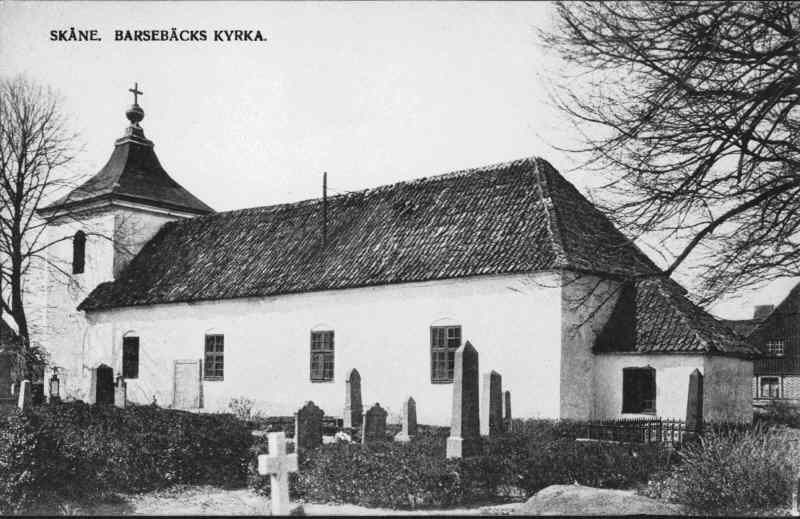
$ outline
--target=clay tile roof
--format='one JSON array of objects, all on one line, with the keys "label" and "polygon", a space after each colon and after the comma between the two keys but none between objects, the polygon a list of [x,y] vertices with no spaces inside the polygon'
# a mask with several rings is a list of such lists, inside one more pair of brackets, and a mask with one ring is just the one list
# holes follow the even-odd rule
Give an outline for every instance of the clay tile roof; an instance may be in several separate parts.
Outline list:
[{"label": "clay tile roof", "polygon": [[609,319],[596,340],[594,350],[598,353],[621,352],[656,353],[699,353],[751,357],[759,352],[721,321],[716,319],[687,298],[685,290],[670,278],[653,277],[625,283]]},{"label": "clay tile roof", "polygon": [[322,243],[322,201],[318,200],[226,212],[167,223],[131,262],[116,281],[99,285],[78,308],[89,310],[138,305],[260,296],[493,274],[521,273],[555,269],[568,269],[622,276],[659,273],[659,269],[546,161],[534,157],[520,160],[375,188],[328,199],[327,243]]}]

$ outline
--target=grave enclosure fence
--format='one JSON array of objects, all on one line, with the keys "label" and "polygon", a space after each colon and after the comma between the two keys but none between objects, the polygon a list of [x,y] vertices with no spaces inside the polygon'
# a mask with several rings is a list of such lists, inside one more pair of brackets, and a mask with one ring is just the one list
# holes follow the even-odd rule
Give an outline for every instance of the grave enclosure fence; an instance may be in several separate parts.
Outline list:
[{"label": "grave enclosure fence", "polygon": [[702,424],[694,428],[687,426],[686,420],[663,418],[653,418],[644,417],[636,418],[590,421],[581,428],[579,437],[583,439],[629,443],[662,443],[675,446],[681,445],[687,440],[702,433]]}]

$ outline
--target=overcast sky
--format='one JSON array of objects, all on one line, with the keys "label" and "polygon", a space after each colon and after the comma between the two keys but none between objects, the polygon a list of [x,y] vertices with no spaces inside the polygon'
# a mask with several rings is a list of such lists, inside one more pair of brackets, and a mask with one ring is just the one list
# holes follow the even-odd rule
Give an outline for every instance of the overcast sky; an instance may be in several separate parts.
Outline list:
[{"label": "overcast sky", "polygon": [[[547,3],[232,3],[114,3],[32,3],[0,2],[0,61],[3,75],[23,74],[57,89],[84,147],[74,166],[79,173],[92,174],[101,168],[127,123],[123,114],[133,100],[128,88],[139,82],[146,137],[154,141],[161,163],[174,179],[218,211],[319,197],[323,170],[334,193],[536,155],[546,158],[584,193],[599,181],[574,170],[576,159],[551,148],[572,138],[565,120],[547,104],[547,73],[555,63],[537,43],[536,28],[549,26],[552,11]],[[215,29],[259,29],[268,42],[114,42],[114,30],[172,29],[206,29],[211,40]],[[753,304],[775,303],[784,297],[793,284],[785,280],[716,305],[711,310],[724,317],[750,317]],[[51,29],[98,29],[102,42],[50,42]],[[691,275],[687,270],[677,279],[691,288]]]}]

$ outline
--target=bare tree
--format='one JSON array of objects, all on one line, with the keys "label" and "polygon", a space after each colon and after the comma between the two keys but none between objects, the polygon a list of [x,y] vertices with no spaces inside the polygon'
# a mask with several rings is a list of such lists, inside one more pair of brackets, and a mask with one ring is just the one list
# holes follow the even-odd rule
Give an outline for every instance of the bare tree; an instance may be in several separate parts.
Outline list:
[{"label": "bare tree", "polygon": [[64,177],[57,173],[75,157],[74,146],[76,135],[67,129],[65,118],[60,110],[60,99],[51,90],[22,77],[0,80],[0,281],[5,290],[0,292],[1,309],[11,314],[16,322],[24,345],[29,348],[28,324],[23,297],[23,278],[31,264],[33,258],[40,257],[50,243],[44,243],[45,222],[35,217],[35,211],[54,189],[61,187]]},{"label": "bare tree", "polygon": [[620,225],[633,235],[658,234],[664,244],[679,244],[679,249],[670,256],[669,274],[691,257],[700,263],[700,287],[705,303],[724,294],[780,276],[800,275],[800,68],[800,6],[792,2],[647,2],[557,2],[554,28],[542,33],[543,43],[563,59],[553,98],[578,129],[582,142],[574,151],[585,153],[586,167],[611,175],[604,204]]}]

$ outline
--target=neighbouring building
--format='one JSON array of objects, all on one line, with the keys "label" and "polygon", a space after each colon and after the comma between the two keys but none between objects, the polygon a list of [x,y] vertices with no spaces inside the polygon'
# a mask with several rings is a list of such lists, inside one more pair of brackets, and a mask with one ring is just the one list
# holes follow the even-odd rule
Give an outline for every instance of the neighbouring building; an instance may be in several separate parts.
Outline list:
[{"label": "neighbouring building", "polygon": [[748,342],[762,353],[754,361],[754,372],[752,393],[756,405],[761,405],[778,400],[800,405],[800,283],[794,287],[783,301],[776,307],[769,305],[756,306],[753,319],[745,320],[727,321],[735,330],[747,338]]},{"label": "neighbouring building", "polygon": [[706,419],[750,421],[753,348],[688,299],[685,290],[667,276],[543,158],[531,158],[388,185],[324,199],[216,213],[173,180],[161,166],[139,123],[145,114],[136,103],[127,113],[131,125],[116,143],[108,164],[78,189],[39,212],[48,222],[49,239],[67,238],[49,249],[49,261],[63,268],[49,270],[35,339],[49,350],[58,369],[64,397],[97,401],[103,387],[119,373],[127,380],[130,401],[202,410],[224,409],[232,397],[250,397],[268,414],[288,415],[310,399],[331,415],[341,415],[347,371],[359,369],[364,399],[397,411],[408,394],[416,398],[420,423],[449,424],[455,350],[468,339],[478,348],[482,373],[493,369],[502,374],[503,388],[514,392],[515,416],[586,419],[631,416],[685,417],[690,374],[697,368],[704,376],[704,403]]}]

